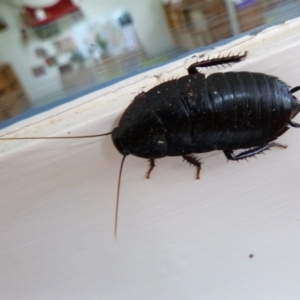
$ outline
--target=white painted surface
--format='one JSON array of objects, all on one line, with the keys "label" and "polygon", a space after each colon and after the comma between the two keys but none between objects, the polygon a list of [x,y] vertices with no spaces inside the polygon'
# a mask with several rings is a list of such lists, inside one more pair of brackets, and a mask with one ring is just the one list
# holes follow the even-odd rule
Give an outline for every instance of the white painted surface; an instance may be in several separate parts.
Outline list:
[{"label": "white painted surface", "polygon": [[[274,149],[265,155],[238,163],[227,162],[221,151],[201,155],[204,162],[200,181],[195,181],[195,170],[175,157],[158,160],[150,180],[146,180],[147,161],[129,156],[125,162],[121,190],[118,240],[114,239],[113,232],[117,179],[121,158],[108,137],[90,140],[38,141],[0,142],[0,173],[1,196],[0,201],[0,299],[7,299],[234,299],[300,299],[300,202],[299,189],[300,131],[292,128],[278,140],[289,145],[286,150]],[[185,74],[182,60],[167,66],[133,78],[3,130],[2,134],[15,131],[14,136],[64,134],[70,130],[73,134],[90,134],[108,131],[115,126],[117,119],[136,93],[149,88],[170,77]],[[224,47],[224,53],[250,50],[249,58],[229,69],[257,71],[279,76],[291,86],[300,85],[299,35],[300,21],[295,21],[284,25]],[[160,75],[160,81],[152,75]]]}]

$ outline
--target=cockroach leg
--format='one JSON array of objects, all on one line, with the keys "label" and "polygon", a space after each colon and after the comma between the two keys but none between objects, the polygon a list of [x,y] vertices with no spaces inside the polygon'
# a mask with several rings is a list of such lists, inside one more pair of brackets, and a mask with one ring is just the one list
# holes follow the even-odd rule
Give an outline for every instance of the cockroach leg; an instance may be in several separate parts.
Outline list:
[{"label": "cockroach leg", "polygon": [[194,63],[188,67],[188,72],[190,75],[199,73],[197,69],[198,68],[204,68],[221,65],[239,62],[243,60],[247,55],[248,52],[246,50],[241,56],[240,52],[238,55],[230,55],[223,57],[218,56],[217,58],[209,58],[206,60]]},{"label": "cockroach leg", "polygon": [[236,161],[248,158],[264,152],[272,147],[276,147],[287,148],[287,145],[283,145],[278,143],[273,142],[268,144],[267,144],[257,147],[250,149],[237,155],[236,156],[232,150],[225,150],[223,151],[225,155],[228,160],[234,160]]},{"label": "cockroach leg", "polygon": [[153,169],[155,166],[155,160],[151,158],[150,160],[149,158],[149,169],[147,173],[146,174],[146,178],[148,179],[150,178],[150,174]]},{"label": "cockroach leg", "polygon": [[297,123],[292,121],[289,121],[289,125],[291,125],[291,126],[296,128],[300,128],[300,124]]},{"label": "cockroach leg", "polygon": [[196,177],[196,179],[200,179],[201,162],[197,157],[192,155],[188,156],[189,155],[182,155],[183,159],[189,163],[197,168]]}]

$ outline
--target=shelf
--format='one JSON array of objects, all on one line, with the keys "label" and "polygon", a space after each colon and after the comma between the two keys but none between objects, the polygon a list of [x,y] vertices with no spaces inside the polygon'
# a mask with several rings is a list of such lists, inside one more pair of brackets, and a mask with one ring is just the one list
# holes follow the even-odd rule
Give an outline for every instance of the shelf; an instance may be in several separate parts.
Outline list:
[{"label": "shelf", "polygon": [[7,64],[0,64],[0,121],[10,118],[17,115],[28,108],[30,104],[24,90],[11,66]]}]

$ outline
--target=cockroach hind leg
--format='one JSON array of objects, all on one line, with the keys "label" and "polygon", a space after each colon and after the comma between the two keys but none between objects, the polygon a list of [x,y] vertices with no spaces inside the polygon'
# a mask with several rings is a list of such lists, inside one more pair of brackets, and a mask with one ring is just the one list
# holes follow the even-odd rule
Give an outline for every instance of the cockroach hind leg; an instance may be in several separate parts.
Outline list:
[{"label": "cockroach hind leg", "polygon": [[236,155],[232,150],[225,150],[223,151],[227,159],[230,160],[238,161],[244,159],[248,159],[246,158],[252,157],[258,154],[262,153],[267,150],[268,150],[272,147],[276,147],[287,148],[287,145],[280,144],[275,142],[273,142],[271,143],[265,144],[261,146],[256,147],[240,153],[241,154]]},{"label": "cockroach hind leg", "polygon": [[182,156],[184,161],[186,161],[197,168],[196,175],[196,179],[199,180],[200,178],[201,163],[200,159],[193,155],[184,155]]},{"label": "cockroach hind leg", "polygon": [[146,174],[146,178],[149,179],[150,179],[150,174],[154,168],[155,166],[155,160],[153,159],[149,159],[149,169]]},{"label": "cockroach hind leg", "polygon": [[271,148],[272,147],[278,147],[286,149],[288,146],[289,145],[282,144],[275,142],[273,142],[269,144]]},{"label": "cockroach hind leg", "polygon": [[290,120],[289,125],[296,128],[300,128],[300,124],[299,124],[295,122],[291,121]]},{"label": "cockroach hind leg", "polygon": [[300,86],[297,86],[293,88],[290,90],[290,93],[294,93],[300,90]]},{"label": "cockroach hind leg", "polygon": [[198,62],[196,62],[189,66],[187,70],[190,75],[199,73],[197,69],[198,68],[207,68],[215,66],[219,66],[219,65],[235,63],[239,62],[246,58],[246,57],[248,53],[246,50],[243,54],[232,55],[224,56],[226,57],[221,56],[215,57],[217,58],[212,58],[208,57],[208,59]]}]

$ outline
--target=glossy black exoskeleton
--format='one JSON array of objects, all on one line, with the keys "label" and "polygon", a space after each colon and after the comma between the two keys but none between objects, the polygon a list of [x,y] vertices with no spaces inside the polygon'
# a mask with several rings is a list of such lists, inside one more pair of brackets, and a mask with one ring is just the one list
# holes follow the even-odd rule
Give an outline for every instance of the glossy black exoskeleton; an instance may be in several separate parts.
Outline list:
[{"label": "glossy black exoskeleton", "polygon": [[[124,112],[118,126],[112,131],[112,138],[116,147],[123,156],[132,155],[150,159],[150,168],[147,174],[148,178],[154,166],[154,160],[167,156],[181,156],[187,161],[197,167],[197,180],[199,176],[201,162],[191,153],[202,153],[222,149],[228,160],[238,160],[253,156],[274,146],[287,147],[273,142],[291,126],[296,127],[300,125],[291,121],[300,110],[300,102],[292,93],[300,89],[300,86],[290,90],[289,86],[276,77],[260,73],[238,72],[214,73],[207,77],[197,71],[197,67],[207,67],[238,62],[245,58],[246,54],[224,57],[220,57],[192,64],[188,69],[189,75],[168,81],[138,95]],[[237,155],[232,151],[237,149],[250,149]]]}]

